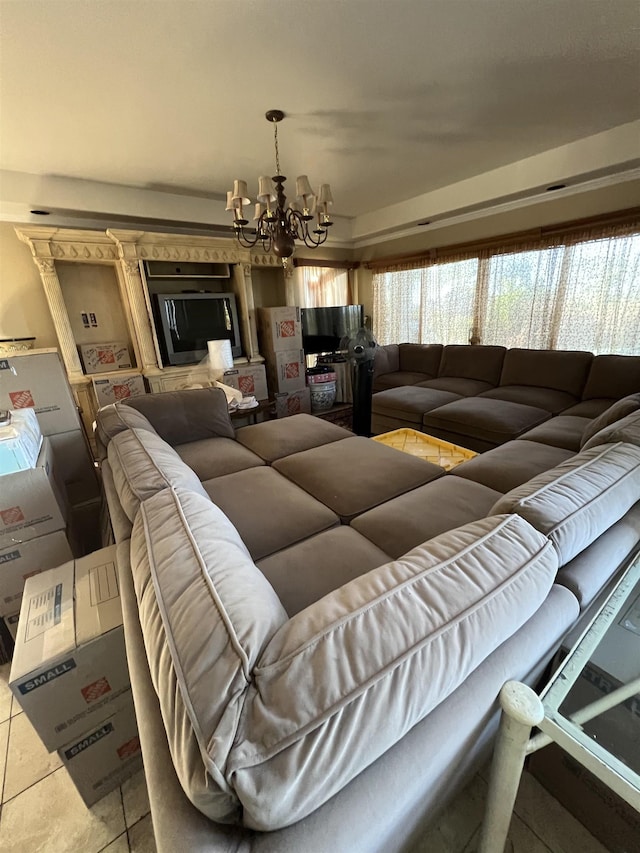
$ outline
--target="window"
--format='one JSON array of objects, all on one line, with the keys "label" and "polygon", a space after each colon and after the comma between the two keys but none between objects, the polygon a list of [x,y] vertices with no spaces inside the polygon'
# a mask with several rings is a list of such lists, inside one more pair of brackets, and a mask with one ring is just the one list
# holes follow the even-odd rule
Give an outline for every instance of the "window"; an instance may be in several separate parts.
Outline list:
[{"label": "window", "polygon": [[557,241],[556,245],[522,246],[518,249],[483,250],[474,257],[460,257],[429,262],[407,269],[374,273],[374,332],[380,344],[396,342],[482,343],[518,347],[590,350],[596,353],[640,354],[640,233],[614,233],[605,237]]},{"label": "window", "polygon": [[348,270],[339,268],[306,265],[296,267],[297,283],[297,293],[296,304],[303,308],[340,306],[350,304]]}]

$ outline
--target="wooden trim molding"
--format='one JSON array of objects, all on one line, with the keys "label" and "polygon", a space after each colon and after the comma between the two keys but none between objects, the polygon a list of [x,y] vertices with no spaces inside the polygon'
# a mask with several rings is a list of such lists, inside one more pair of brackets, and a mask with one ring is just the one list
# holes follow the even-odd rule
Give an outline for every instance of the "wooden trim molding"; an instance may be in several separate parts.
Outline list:
[{"label": "wooden trim molding", "polygon": [[382,258],[362,263],[366,269],[378,270],[405,264],[419,266],[421,262],[430,263],[449,257],[464,255],[474,256],[486,252],[513,249],[520,245],[543,244],[579,235],[587,231],[619,226],[628,226],[630,234],[640,229],[640,206],[615,212],[519,232],[515,232],[484,240],[456,244],[430,249],[420,253]]},{"label": "wooden trim molding", "polygon": [[360,268],[360,262],[331,260],[324,259],[302,258],[295,257],[293,260],[293,266],[298,267],[309,266],[349,270]]}]

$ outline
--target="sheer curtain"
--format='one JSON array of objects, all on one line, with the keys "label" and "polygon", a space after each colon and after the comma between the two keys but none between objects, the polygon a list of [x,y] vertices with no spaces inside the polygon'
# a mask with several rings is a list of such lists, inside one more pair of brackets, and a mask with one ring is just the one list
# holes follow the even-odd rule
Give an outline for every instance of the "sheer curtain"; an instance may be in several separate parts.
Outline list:
[{"label": "sheer curtain", "polygon": [[398,267],[373,273],[374,333],[380,343],[415,342],[466,343],[499,344],[510,347],[577,349],[600,353],[640,354],[640,234],[626,225],[549,240],[507,248],[496,248],[468,257],[451,258],[403,269]]},{"label": "sheer curtain", "polygon": [[344,269],[318,266],[300,266],[295,268],[296,276],[296,304],[303,308],[340,306],[350,304],[349,282],[348,271]]},{"label": "sheer curtain", "polygon": [[374,335],[380,344],[403,342],[416,342],[467,343],[472,330],[478,271],[478,258],[470,258],[427,267],[400,270],[373,275],[373,297]]}]

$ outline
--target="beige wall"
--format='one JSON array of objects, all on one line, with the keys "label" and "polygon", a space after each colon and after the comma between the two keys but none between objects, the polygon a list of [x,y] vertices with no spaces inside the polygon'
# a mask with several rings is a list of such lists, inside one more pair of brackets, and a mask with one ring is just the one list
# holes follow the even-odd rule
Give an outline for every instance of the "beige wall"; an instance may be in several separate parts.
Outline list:
[{"label": "beige wall", "polygon": [[0,338],[36,336],[36,347],[53,347],[58,345],[53,323],[50,315],[38,269],[33,261],[30,250],[26,244],[20,242],[11,223],[0,222]]}]

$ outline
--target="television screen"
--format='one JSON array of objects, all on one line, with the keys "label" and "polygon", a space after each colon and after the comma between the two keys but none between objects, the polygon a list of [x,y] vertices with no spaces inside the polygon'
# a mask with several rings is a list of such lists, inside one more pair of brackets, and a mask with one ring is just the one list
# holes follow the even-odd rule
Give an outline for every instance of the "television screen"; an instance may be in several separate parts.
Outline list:
[{"label": "television screen", "polygon": [[181,294],[155,294],[156,326],[166,364],[174,365],[196,363],[207,356],[207,341],[227,339],[231,341],[233,355],[238,358],[241,354],[241,349],[235,299],[232,293],[185,293]]},{"label": "television screen", "polygon": [[352,336],[364,323],[364,305],[359,305],[312,308],[306,308],[301,310],[302,322],[303,350],[308,354],[330,353],[340,350],[340,340],[346,336]]}]

